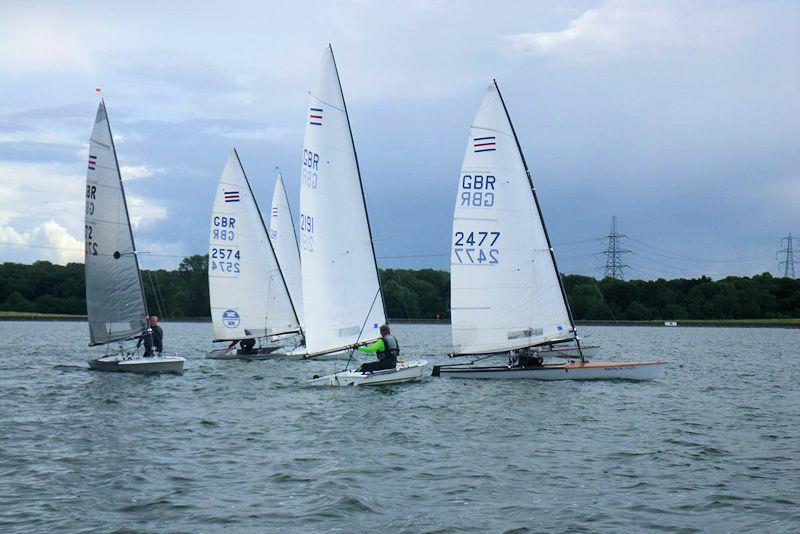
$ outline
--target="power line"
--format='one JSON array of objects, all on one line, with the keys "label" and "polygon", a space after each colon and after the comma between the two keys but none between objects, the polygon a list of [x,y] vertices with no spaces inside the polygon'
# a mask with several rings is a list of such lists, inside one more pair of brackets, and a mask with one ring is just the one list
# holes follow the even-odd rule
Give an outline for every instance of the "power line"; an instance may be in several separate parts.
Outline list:
[{"label": "power line", "polygon": [[[786,244],[786,248],[779,251],[776,255],[779,261],[779,266],[783,266],[784,278],[795,278],[795,264],[800,262],[800,260],[795,260],[794,255],[794,245],[800,246],[800,239],[792,236],[790,232],[788,236],[781,238],[781,245],[782,247],[785,240]],[[783,255],[783,260],[780,260],[781,255]]]},{"label": "power line", "polygon": [[644,242],[628,236],[629,240],[636,243],[641,246],[646,247],[651,254],[658,255],[670,259],[688,260],[702,262],[725,263],[730,263],[754,261],[765,259],[765,254],[761,253],[737,258],[723,259],[711,259],[697,258],[685,255],[664,250]]},{"label": "power line", "polygon": [[611,232],[604,238],[608,239],[608,247],[603,253],[606,257],[604,273],[604,277],[609,277],[620,280],[624,278],[624,268],[630,267],[623,262],[623,255],[632,251],[620,247],[622,240],[629,236],[617,233],[617,218],[615,214],[612,218]]}]

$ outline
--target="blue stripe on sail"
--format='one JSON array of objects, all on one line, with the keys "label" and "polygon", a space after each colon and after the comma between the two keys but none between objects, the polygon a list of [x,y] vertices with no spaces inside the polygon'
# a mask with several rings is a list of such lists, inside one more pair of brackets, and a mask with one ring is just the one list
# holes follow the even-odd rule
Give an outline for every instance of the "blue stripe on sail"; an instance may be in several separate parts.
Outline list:
[{"label": "blue stripe on sail", "polygon": [[488,137],[474,138],[474,141],[488,140],[492,140],[495,139],[495,136],[492,136]]},{"label": "blue stripe on sail", "polygon": [[494,148],[490,148],[488,149],[483,149],[475,150],[476,153],[480,152],[495,151],[497,150]]}]

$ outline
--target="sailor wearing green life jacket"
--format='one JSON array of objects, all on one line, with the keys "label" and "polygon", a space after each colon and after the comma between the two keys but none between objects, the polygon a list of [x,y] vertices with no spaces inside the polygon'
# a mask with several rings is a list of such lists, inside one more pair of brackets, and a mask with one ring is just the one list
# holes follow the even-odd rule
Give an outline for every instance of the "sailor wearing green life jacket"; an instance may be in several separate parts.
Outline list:
[{"label": "sailor wearing green life jacket", "polygon": [[361,372],[372,372],[381,370],[392,369],[396,367],[399,354],[399,345],[395,337],[390,333],[390,329],[388,325],[382,325],[380,328],[381,338],[370,344],[361,346],[357,345],[355,347],[358,351],[366,353],[375,353],[378,359],[378,362],[364,363],[357,370]]}]

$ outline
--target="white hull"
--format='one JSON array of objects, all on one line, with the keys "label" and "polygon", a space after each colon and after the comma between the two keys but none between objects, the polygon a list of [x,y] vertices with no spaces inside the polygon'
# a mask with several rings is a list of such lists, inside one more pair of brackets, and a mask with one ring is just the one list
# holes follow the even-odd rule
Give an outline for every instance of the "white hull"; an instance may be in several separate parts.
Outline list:
[{"label": "white hull", "polygon": [[[561,346],[557,345],[551,348],[544,348],[539,351],[542,357],[580,357],[578,350],[576,345],[565,345]],[[582,345],[581,348],[584,358],[593,358],[599,356],[600,348],[602,347],[595,345]]]},{"label": "white hull", "polygon": [[612,379],[635,380],[653,380],[659,377],[666,366],[666,361],[653,361],[651,362],[572,362],[534,367],[484,366],[459,365],[449,366],[435,366],[432,376],[438,376],[454,378],[481,378],[552,380],[607,380]]},{"label": "white hull", "polygon": [[316,377],[309,381],[310,385],[325,386],[346,386],[369,385],[386,385],[412,381],[421,379],[423,369],[427,362],[426,360],[400,362],[395,369],[382,370],[371,373],[365,373],[354,371],[345,371],[321,377]]},{"label": "white hull", "polygon": [[119,355],[111,355],[96,359],[87,361],[92,370],[111,372],[122,372],[145,373],[151,374],[156,373],[171,373],[182,374],[185,358],[173,356],[135,357],[126,359]]}]

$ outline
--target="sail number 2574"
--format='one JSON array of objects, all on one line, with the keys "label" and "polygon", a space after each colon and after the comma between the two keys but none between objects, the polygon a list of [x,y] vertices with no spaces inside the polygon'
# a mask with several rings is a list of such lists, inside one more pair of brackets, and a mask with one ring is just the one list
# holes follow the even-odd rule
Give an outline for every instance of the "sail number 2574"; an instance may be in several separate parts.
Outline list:
[{"label": "sail number 2574", "polygon": [[213,271],[219,271],[225,273],[231,273],[236,274],[240,273],[240,263],[241,255],[238,249],[218,247],[211,247],[209,253],[209,268]]},{"label": "sail number 2574", "polygon": [[490,265],[499,263],[499,249],[495,247],[501,236],[501,232],[491,232],[481,231],[465,233],[466,232],[456,231],[454,237],[454,253],[459,264],[486,264]]}]

